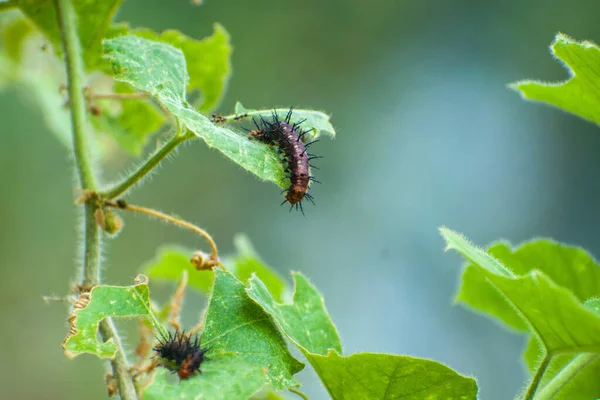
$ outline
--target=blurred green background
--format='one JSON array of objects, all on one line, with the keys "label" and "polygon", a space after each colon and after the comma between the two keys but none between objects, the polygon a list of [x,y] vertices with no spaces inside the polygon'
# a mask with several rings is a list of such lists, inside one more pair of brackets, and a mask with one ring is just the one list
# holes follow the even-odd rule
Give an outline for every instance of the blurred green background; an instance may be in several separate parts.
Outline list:
[{"label": "blurred green background", "polygon": [[[482,399],[508,399],[517,393],[526,378],[520,356],[525,340],[492,321],[452,304],[462,261],[454,254],[445,254],[437,228],[445,224],[483,245],[501,237],[517,242],[536,236],[547,236],[600,253],[598,240],[600,191],[595,178],[599,169],[600,132],[597,127],[551,108],[524,102],[504,85],[521,78],[564,80],[568,73],[550,57],[547,47],[558,30],[579,39],[600,40],[598,22],[600,3],[591,0],[419,1],[386,0],[275,1],[205,0],[202,7],[193,7],[189,1],[127,0],[117,19],[157,30],[175,28],[197,38],[211,33],[213,21],[222,23],[232,36],[234,72],[220,110],[228,113],[238,99],[251,108],[295,105],[329,112],[339,135],[334,141],[324,140],[312,148],[324,157],[315,176],[324,183],[313,188],[317,206],[305,205],[306,218],[279,206],[280,192],[274,185],[262,183],[199,142],[186,147],[149,182],[134,192],[131,201],[181,215],[212,232],[223,253],[231,251],[233,234],[247,232],[264,259],[280,271],[301,270],[322,290],[329,310],[341,334],[346,354],[362,351],[388,352],[435,359],[478,379]],[[65,306],[42,303],[42,295],[66,295],[75,276],[78,253],[77,213],[73,205],[73,173],[70,156],[43,124],[39,112],[15,90],[0,92],[0,167],[2,195],[0,201],[2,276],[0,283],[1,398],[11,399],[104,399],[103,364],[89,355],[69,361],[59,347],[67,330]],[[130,284],[142,265],[162,243],[176,243],[190,247],[204,246],[193,235],[142,217],[125,215],[126,227],[117,240],[107,240],[103,272],[105,283]],[[301,375],[307,393],[316,400],[328,397],[314,375],[308,370]],[[192,324],[201,312],[201,298],[190,297],[183,321]],[[131,160],[111,159],[104,179],[115,179]],[[132,334],[124,342],[136,343]]]}]

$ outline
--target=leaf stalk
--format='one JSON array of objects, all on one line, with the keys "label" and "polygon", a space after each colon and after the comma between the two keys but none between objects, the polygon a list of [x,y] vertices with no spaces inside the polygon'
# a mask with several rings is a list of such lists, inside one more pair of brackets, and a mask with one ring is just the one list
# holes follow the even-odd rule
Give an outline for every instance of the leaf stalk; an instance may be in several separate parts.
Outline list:
[{"label": "leaf stalk", "polygon": [[598,354],[588,353],[583,353],[578,355],[574,358],[557,374],[553,378],[550,382],[543,387],[535,398],[535,400],[548,400],[552,399],[579,373],[598,357]]},{"label": "leaf stalk", "polygon": [[137,184],[147,175],[165,158],[182,143],[196,136],[190,133],[182,134],[179,132],[175,135],[160,148],[149,157],[137,170],[114,187],[100,194],[100,197],[109,200],[113,199],[121,195]]},{"label": "leaf stalk", "polygon": [[524,400],[533,400],[536,392],[540,384],[544,374],[550,363],[553,356],[546,354],[537,369],[536,372],[529,385],[525,395]]}]

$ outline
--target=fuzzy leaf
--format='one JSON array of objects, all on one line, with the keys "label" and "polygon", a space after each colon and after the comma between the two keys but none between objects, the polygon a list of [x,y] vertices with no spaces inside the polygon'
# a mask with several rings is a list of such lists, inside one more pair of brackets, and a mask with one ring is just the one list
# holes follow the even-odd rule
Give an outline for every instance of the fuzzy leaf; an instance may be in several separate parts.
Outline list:
[{"label": "fuzzy leaf", "polygon": [[[448,244],[448,248],[455,249],[471,262],[475,259],[472,255],[476,252],[485,254],[488,256],[476,258],[481,262],[474,261],[474,265],[484,273],[487,280],[510,304],[527,324],[534,333],[539,337],[547,351],[551,354],[574,352],[600,352],[600,317],[586,308],[572,292],[558,285],[540,271],[534,269],[523,275],[508,277],[503,274],[498,274],[497,265],[501,265],[499,261],[471,244],[462,236],[447,229],[442,229],[442,233]],[[461,290],[479,291],[479,287],[473,286]],[[574,269],[571,273],[576,273]],[[476,297],[475,292],[472,297]]]},{"label": "fuzzy leaf", "polygon": [[341,353],[341,346],[338,334],[325,308],[324,300],[316,288],[301,273],[293,273],[295,285],[295,290],[292,304],[280,304],[272,297],[264,283],[255,276],[250,281],[250,287],[246,290],[249,296],[263,308],[274,320],[285,335],[304,351],[319,354],[327,354],[329,348]]},{"label": "fuzzy leaf", "polygon": [[[155,279],[178,282],[184,270],[188,271],[188,285],[197,290],[204,293],[209,293],[214,280],[212,271],[197,271],[189,261],[193,251],[175,246],[164,246],[159,249],[157,257],[142,267],[143,273],[148,275],[150,279]],[[234,237],[235,254],[224,258],[223,265],[241,282],[246,283],[254,273],[264,282],[273,296],[280,302],[287,288],[285,281],[273,270],[261,260],[254,250],[248,238],[244,235],[239,234]]]},{"label": "fuzzy leaf", "polygon": [[152,383],[144,390],[144,399],[149,400],[177,399],[184,400],[198,400],[202,399],[219,400],[246,400],[259,390],[264,385],[264,371],[255,365],[242,362],[219,361],[207,360],[201,365],[202,373],[187,380],[175,381],[168,370],[162,369],[157,373]]},{"label": "fuzzy leaf", "polygon": [[89,353],[94,354],[101,358],[112,358],[117,350],[116,345],[111,341],[99,342],[97,337],[99,324],[105,317],[146,317],[150,315],[149,306],[149,290],[147,284],[143,283],[130,286],[114,286],[102,285],[94,287],[90,293],[89,303],[83,308],[73,312],[74,318],[73,325],[76,330],[74,334],[69,336],[63,346],[68,357],[72,358],[83,353]]},{"label": "fuzzy leaf", "polygon": [[[559,285],[569,290],[581,301],[596,296],[600,296],[600,267],[589,253],[580,248],[568,246],[545,239],[541,239],[526,243],[512,250],[510,244],[504,243],[496,243],[488,248],[488,253],[518,275],[524,275],[535,269],[542,272]],[[526,331],[527,327],[518,314],[509,304],[502,300],[500,293],[487,281],[486,272],[470,264],[463,273],[461,288],[457,299],[475,308],[493,314],[518,331]]]},{"label": "fuzzy leaf", "polygon": [[312,355],[310,359],[328,391],[334,400],[371,400],[396,399],[411,400],[434,399],[460,399],[469,400],[477,398],[477,387],[475,379],[460,375],[442,364],[428,360],[396,355],[369,353],[361,353],[346,357],[342,357],[332,350],[327,356],[317,355]]},{"label": "fuzzy leaf", "polygon": [[559,32],[551,46],[552,53],[556,58],[564,63],[571,77],[563,82],[551,83],[527,80],[514,83],[511,87],[521,92],[524,98],[543,102],[560,108],[595,123],[600,125],[600,88],[597,84],[600,79],[600,50],[596,44],[588,41],[578,42]]},{"label": "fuzzy leaf", "polygon": [[142,270],[150,279],[177,282],[181,279],[182,273],[184,270],[188,272],[188,286],[205,293],[209,292],[213,283],[213,272],[208,270],[200,271],[196,270],[190,261],[193,251],[176,246],[162,246],[157,250],[157,255],[154,259],[143,265]]},{"label": "fuzzy leaf", "polygon": [[206,314],[202,339],[202,346],[211,349],[209,355],[212,360],[219,360],[235,362],[244,362],[250,365],[259,367],[266,373],[265,380],[272,387],[276,389],[284,389],[297,384],[292,376],[303,368],[303,364],[292,357],[283,338],[269,316],[255,303],[248,296],[245,290],[245,286],[232,275],[217,269],[215,273],[215,282],[211,299]]},{"label": "fuzzy leaf", "polygon": [[[304,120],[301,126],[305,129],[313,129],[312,135],[307,135],[307,140],[313,140],[317,138],[322,134],[327,135],[334,138],[336,133],[331,123],[328,115],[319,111],[298,109],[293,108],[292,122],[299,122]],[[238,101],[235,106],[235,113],[237,116],[246,115],[248,119],[253,117],[256,119],[262,117],[266,119],[271,118],[274,111],[280,119],[284,119],[291,108],[281,108],[257,110],[255,109],[247,109]]]},{"label": "fuzzy leaf", "polygon": [[[77,16],[79,36],[86,66],[93,68],[100,59],[102,49],[101,42],[105,35],[106,30],[114,14],[120,6],[122,0],[93,1],[85,0],[73,0],[73,7]],[[17,0],[18,6],[25,15],[34,22],[49,40],[57,53],[62,55],[62,49],[60,39],[60,31],[57,22],[57,14],[52,0]]]},{"label": "fuzzy leaf", "polygon": [[202,94],[202,102],[198,109],[203,112],[210,111],[218,105],[230,76],[231,67],[230,60],[232,49],[227,31],[219,24],[215,24],[213,34],[201,40],[195,40],[175,30],[168,30],[158,34],[148,30],[136,30],[133,34],[144,38],[169,44],[181,50],[185,56],[190,80],[187,90],[200,90]]},{"label": "fuzzy leaf", "polygon": [[216,148],[233,161],[262,179],[271,181],[286,188],[288,181],[284,176],[284,168],[275,151],[265,144],[255,141],[251,141],[244,135],[234,132],[227,128],[214,125],[210,120],[193,109],[186,100],[185,90],[189,80],[186,70],[185,58],[182,52],[174,47],[134,36],[124,36],[104,41],[104,48],[112,64],[116,80],[127,82],[138,89],[150,93],[187,127],[193,133],[204,140],[208,146]]}]

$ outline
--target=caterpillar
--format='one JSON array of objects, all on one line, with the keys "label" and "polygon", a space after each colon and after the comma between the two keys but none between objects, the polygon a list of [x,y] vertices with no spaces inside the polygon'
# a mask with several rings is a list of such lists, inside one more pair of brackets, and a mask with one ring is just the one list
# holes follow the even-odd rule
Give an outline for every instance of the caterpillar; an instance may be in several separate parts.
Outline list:
[{"label": "caterpillar", "polygon": [[281,204],[290,203],[290,211],[294,206],[303,213],[302,202],[305,197],[315,205],[313,196],[308,193],[310,182],[320,183],[310,173],[310,167],[317,169],[310,161],[322,157],[311,154],[307,152],[308,147],[319,140],[304,143],[304,138],[312,129],[303,131],[299,129],[304,120],[292,123],[292,109],[291,107],[285,118],[281,120],[274,109],[271,120],[266,120],[261,116],[259,121],[253,120],[256,129],[248,130],[250,139],[257,140],[275,148],[278,154],[282,154],[285,165],[286,178],[290,179],[290,186],[282,191],[285,199]]},{"label": "caterpillar", "polygon": [[169,333],[168,337],[159,338],[159,344],[153,348],[157,355],[161,360],[161,365],[171,371],[176,372],[181,380],[185,380],[198,373],[201,373],[200,366],[207,358],[204,354],[210,349],[203,349],[200,345],[198,335],[192,335],[176,330],[175,332]]}]

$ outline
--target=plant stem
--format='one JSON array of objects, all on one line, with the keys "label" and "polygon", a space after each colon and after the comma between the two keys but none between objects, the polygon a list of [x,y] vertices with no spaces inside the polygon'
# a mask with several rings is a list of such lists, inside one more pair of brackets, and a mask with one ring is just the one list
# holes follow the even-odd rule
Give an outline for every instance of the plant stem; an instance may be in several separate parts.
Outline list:
[{"label": "plant stem", "polygon": [[577,374],[598,357],[598,354],[584,353],[578,355],[572,360],[557,374],[554,377],[550,382],[543,387],[535,398],[537,400],[549,400],[555,397]]},{"label": "plant stem", "polygon": [[[65,59],[69,100],[71,115],[73,146],[76,168],[81,189],[92,191],[96,190],[96,184],[89,152],[86,133],[86,112],[83,85],[84,74],[83,61],[77,30],[75,13],[70,0],[55,0],[54,4],[56,9],[58,24],[60,28]],[[86,202],[84,214],[84,257],[82,285],[83,290],[99,284],[101,232],[93,216],[97,205]],[[123,400],[137,400],[138,398],[126,358],[121,346],[120,339],[110,319],[107,318],[100,323],[100,329],[104,340],[113,340],[117,347],[115,358],[111,362],[114,376],[117,381],[120,395]]]},{"label": "plant stem", "polygon": [[111,100],[132,100],[149,98],[151,94],[145,93],[112,93],[102,94],[92,93],[88,95],[90,99],[102,100],[106,99]]},{"label": "plant stem", "polygon": [[533,400],[534,396],[544,374],[551,360],[552,356],[545,354],[544,358],[538,367],[535,374],[530,383],[525,396],[523,400]]},{"label": "plant stem", "polygon": [[189,222],[169,215],[153,209],[129,204],[119,201],[115,202],[111,201],[106,201],[104,204],[111,207],[123,210],[126,210],[141,213],[173,224],[192,231],[203,237],[208,242],[211,247],[211,258],[214,262],[214,266],[219,265],[223,268],[218,259],[218,252],[216,244],[208,232],[201,228]]},{"label": "plant stem", "polygon": [[99,330],[104,340],[113,340],[117,347],[117,351],[111,363],[113,371],[113,375],[116,381],[120,396],[122,400],[137,400],[138,396],[135,387],[133,378],[131,374],[128,361],[122,347],[120,339],[112,320],[111,318],[106,318],[99,323]]},{"label": "plant stem", "polygon": [[140,166],[139,169],[113,188],[101,193],[100,196],[105,199],[112,199],[119,196],[135,185],[139,182],[180,144],[192,138],[193,134],[186,134],[182,135],[178,133],[175,135],[159,149],[149,157],[149,159]]},{"label": "plant stem", "polygon": [[309,400],[309,398],[303,393],[297,389],[292,387],[291,386],[288,390],[293,393],[294,393],[299,396],[304,400]]},{"label": "plant stem", "polygon": [[67,0],[54,0],[62,36],[63,48],[65,55],[67,79],[67,87],[69,98],[69,106],[71,113],[71,118],[73,138],[73,148],[81,189],[96,190],[96,185],[88,149],[86,129],[86,108],[83,87],[84,72],[82,55],[76,25],[76,17],[71,2]]}]

